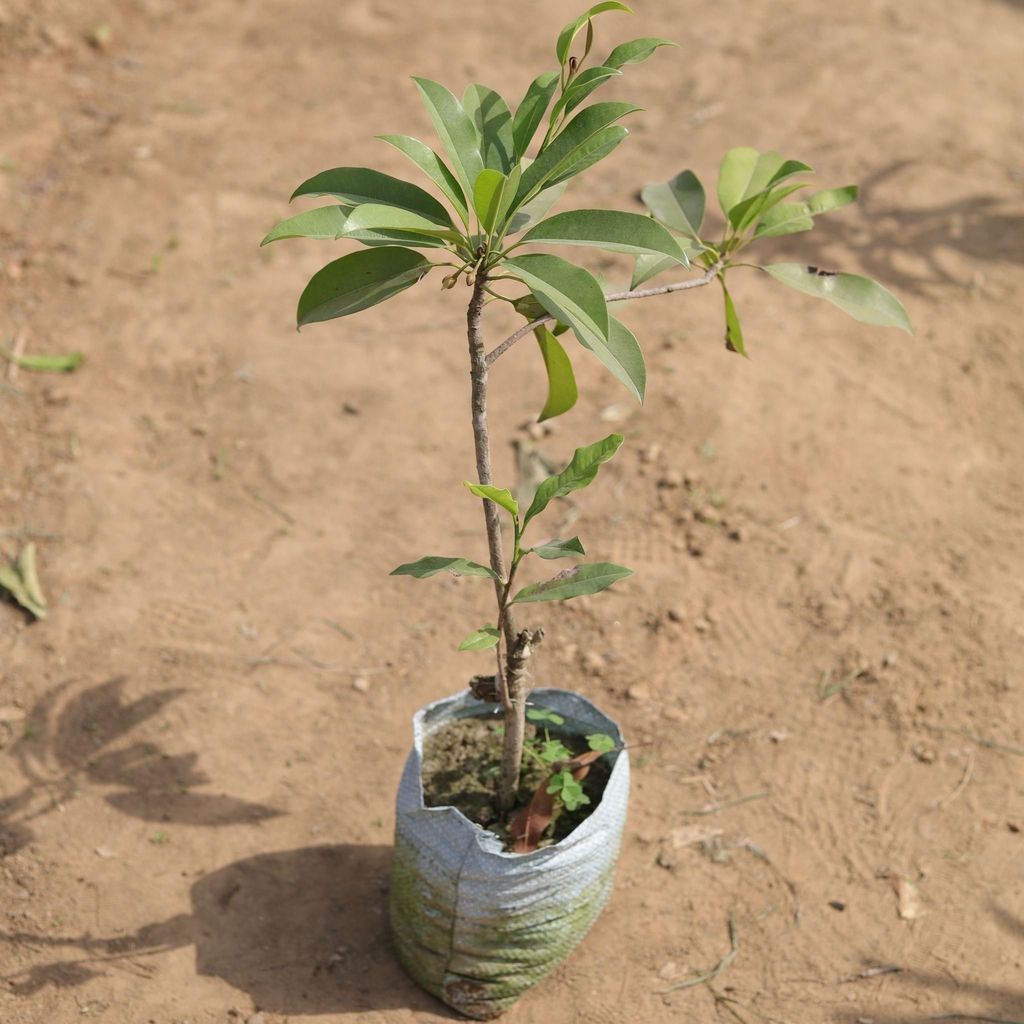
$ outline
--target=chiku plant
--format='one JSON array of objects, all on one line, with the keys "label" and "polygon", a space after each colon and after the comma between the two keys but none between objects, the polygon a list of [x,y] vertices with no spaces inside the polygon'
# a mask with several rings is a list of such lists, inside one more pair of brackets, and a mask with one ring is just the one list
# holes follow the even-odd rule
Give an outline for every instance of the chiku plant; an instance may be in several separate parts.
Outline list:
[{"label": "chiku plant", "polygon": [[[547,372],[548,393],[540,421],[566,413],[578,399],[572,364],[561,339],[568,331],[642,403],[646,381],[643,355],[634,335],[610,310],[611,305],[718,283],[723,291],[726,348],[745,356],[747,347],[730,289],[734,268],[755,267],[783,285],[831,302],[863,323],[911,329],[900,301],[871,279],[790,262],[759,266],[737,260],[754,242],[812,229],[815,219],[855,201],[857,186],[824,189],[797,200],[811,168],[797,160],[742,147],[728,151],[721,163],[716,194],[725,218],[724,233],[713,241],[704,231],[705,190],[692,170],[641,191],[649,215],[615,210],[581,209],[547,215],[573,179],[613,152],[629,133],[619,122],[640,108],[622,101],[586,102],[601,87],[672,42],[658,38],[637,39],[617,45],[602,62],[586,66],[594,44],[593,17],[609,11],[632,13],[622,2],[598,3],[561,30],[555,50],[559,68],[537,76],[514,112],[497,92],[480,84],[469,85],[461,101],[436,81],[414,78],[446,155],[411,137],[380,135],[419,168],[435,186],[437,197],[412,183],[363,167],[340,167],[322,172],[300,185],[293,196],[330,196],[339,202],[298,214],[274,227],[263,243],[285,238],[349,239],[366,246],[329,263],[312,277],[298,301],[298,326],[354,314],[391,298],[443,267],[442,288],[451,291],[462,278],[470,287],[467,322],[477,480],[465,486],[483,502],[490,565],[458,557],[427,557],[397,567],[392,574],[426,578],[442,572],[491,579],[496,597],[495,621],[467,635],[460,650],[496,650],[495,676],[476,678],[474,691],[502,704],[505,726],[498,797],[506,812],[516,802],[529,690],[526,664],[543,633],[520,628],[515,617],[521,606],[597,593],[631,574],[631,569],[605,562],[583,563],[517,590],[515,584],[523,562],[584,556],[580,538],[534,540],[535,524],[550,502],[590,484],[624,440],[617,433],[578,449],[566,469],[542,482],[524,512],[509,489],[494,485],[487,414],[490,371],[498,359],[527,334],[534,334]],[[630,289],[608,293],[588,270],[551,253],[528,251],[551,246],[596,247],[636,258]],[[528,322],[488,352],[484,345],[481,313],[491,301],[509,303]],[[672,270],[689,272],[680,282],[641,288],[653,276]],[[512,553],[506,561],[500,516],[512,520]],[[559,779],[570,802],[579,797],[570,774]]]}]

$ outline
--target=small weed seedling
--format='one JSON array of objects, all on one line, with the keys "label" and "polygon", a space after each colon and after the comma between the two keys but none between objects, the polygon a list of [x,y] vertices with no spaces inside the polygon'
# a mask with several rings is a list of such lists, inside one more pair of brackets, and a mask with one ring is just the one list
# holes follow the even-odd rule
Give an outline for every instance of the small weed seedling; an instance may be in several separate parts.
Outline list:
[{"label": "small weed seedling", "polygon": [[[292,196],[331,196],[333,203],[298,214],[275,227],[263,242],[295,237],[348,240],[364,246],[329,263],[311,278],[298,302],[298,326],[348,316],[390,299],[439,270],[443,292],[452,296],[460,280],[468,287],[467,332],[471,378],[470,401],[477,479],[465,485],[482,502],[489,554],[487,565],[457,556],[429,556],[401,565],[393,573],[423,579],[445,572],[490,580],[495,594],[495,617],[466,636],[460,650],[496,652],[494,675],[475,677],[473,693],[501,704],[504,716],[503,755],[498,781],[499,804],[507,813],[514,807],[526,737],[529,659],[542,638],[541,629],[521,628],[516,615],[524,606],[598,593],[632,574],[630,569],[606,562],[581,562],[546,579],[515,586],[527,566],[585,556],[580,538],[548,539],[537,525],[549,504],[589,485],[624,441],[617,433],[577,449],[567,468],[542,481],[526,508],[493,479],[487,407],[490,375],[500,357],[532,333],[547,372],[548,393],[538,419],[557,417],[574,406],[579,392],[565,339],[573,336],[585,353],[599,360],[638,402],[644,399],[646,375],[642,351],[632,331],[610,310],[630,301],[718,284],[723,299],[725,347],[745,356],[747,347],[732,291],[734,278],[749,268],[807,295],[827,300],[862,322],[911,330],[905,312],[893,294],[869,278],[788,262],[760,266],[749,261],[746,251],[760,241],[813,229],[815,220],[855,201],[857,186],[826,188],[798,198],[812,169],[800,161],[744,147],[728,151],[721,163],[716,190],[725,228],[714,236],[704,229],[706,191],[692,170],[684,170],[666,183],[648,185],[640,193],[648,213],[587,208],[549,214],[572,180],[611,154],[629,134],[621,122],[640,108],[622,101],[588,101],[603,86],[672,42],[644,37],[616,45],[602,61],[594,61],[595,17],[607,12],[632,13],[620,2],[600,2],[563,27],[555,46],[556,67],[537,76],[514,109],[493,89],[473,83],[459,99],[440,83],[414,78],[444,151],[402,134],[379,136],[411,161],[433,185],[434,192],[375,170],[350,165],[326,170],[301,184]],[[552,769],[543,795],[570,808],[588,799],[579,783],[587,768],[612,741],[590,736],[590,750],[574,757],[546,734],[526,749]],[[586,268],[545,251],[550,246],[593,247],[634,258],[630,288],[608,292]],[[488,352],[483,339],[483,312],[489,303],[509,304],[525,323]],[[655,275],[681,271],[682,281],[645,286]],[[506,559],[501,516],[511,525],[511,557]],[[551,712],[533,711],[537,724],[552,723]]]}]

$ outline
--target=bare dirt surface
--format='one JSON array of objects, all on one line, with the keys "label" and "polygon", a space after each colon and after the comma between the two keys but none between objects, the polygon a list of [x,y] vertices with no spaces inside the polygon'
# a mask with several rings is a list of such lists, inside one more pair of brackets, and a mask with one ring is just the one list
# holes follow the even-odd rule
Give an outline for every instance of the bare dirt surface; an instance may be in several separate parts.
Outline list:
[{"label": "bare dirt surface", "polygon": [[[459,484],[472,473],[462,295],[424,286],[361,316],[294,333],[293,306],[306,277],[343,248],[311,241],[256,248],[298,182],[327,166],[354,163],[415,175],[375,133],[430,134],[410,73],[461,86],[479,78],[515,98],[550,60],[553,35],[583,4],[243,0],[0,0],[0,337],[22,337],[29,353],[83,351],[87,363],[70,377],[0,371],[0,543],[7,558],[34,537],[52,615],[33,625],[11,604],[0,605],[0,1013],[3,1024],[183,1024],[362,1020],[374,1024],[450,1020],[448,1011],[408,983],[389,952],[384,916],[393,799],[416,707],[462,687],[488,660],[453,649],[489,613],[479,582],[388,578],[392,566],[431,551],[485,557],[479,510]],[[625,75],[614,91],[645,106],[630,140],[571,195],[577,205],[635,204],[637,188],[692,166],[707,182],[730,145],[773,147],[813,164],[825,185],[862,182],[864,201],[775,251],[879,277],[904,297],[918,336],[869,329],[751,273],[735,283],[753,360],[723,351],[720,297],[710,289],[635,304],[624,314],[649,353],[650,399],[642,411],[582,352],[576,360],[584,398],[537,446],[553,460],[617,428],[628,444],[581,499],[575,527],[593,554],[638,570],[618,589],[537,615],[547,632],[537,676],[597,699],[642,747],[615,898],[583,946],[511,1013],[516,1022],[917,1022],[945,1014],[1024,1019],[1024,597],[1023,146],[1020,131],[1022,4],[997,0],[757,4],[732,0],[704,6],[644,0],[635,19],[607,15],[602,41],[666,34],[683,44]],[[512,446],[544,399],[536,346],[523,342],[494,371],[498,476],[514,478]],[[710,983],[667,991],[724,959],[732,920],[737,953]],[[513,323],[498,314],[486,327],[495,342]],[[594,264],[618,283],[622,263]]]}]

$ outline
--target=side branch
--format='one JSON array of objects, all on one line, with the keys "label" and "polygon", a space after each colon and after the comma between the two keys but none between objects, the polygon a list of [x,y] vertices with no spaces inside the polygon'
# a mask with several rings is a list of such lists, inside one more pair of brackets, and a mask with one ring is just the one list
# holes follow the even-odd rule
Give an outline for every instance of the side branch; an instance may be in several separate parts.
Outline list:
[{"label": "side branch", "polygon": [[[701,277],[667,285],[609,294],[605,296],[607,302],[614,302],[651,297],[705,286],[715,279],[723,267],[719,261],[706,270]],[[487,368],[522,338],[538,327],[554,319],[550,314],[531,322],[522,327],[494,348],[486,357]]]}]

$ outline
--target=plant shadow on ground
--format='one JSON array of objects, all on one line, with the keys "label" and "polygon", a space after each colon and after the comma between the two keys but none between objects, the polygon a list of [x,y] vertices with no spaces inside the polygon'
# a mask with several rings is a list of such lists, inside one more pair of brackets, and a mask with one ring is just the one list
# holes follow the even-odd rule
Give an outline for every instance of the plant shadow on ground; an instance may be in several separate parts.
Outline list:
[{"label": "plant shadow on ground", "polygon": [[23,722],[21,737],[5,753],[14,760],[24,786],[13,794],[0,796],[0,858],[16,852],[32,840],[31,822],[73,800],[84,785],[110,788],[103,799],[111,806],[128,815],[150,821],[202,826],[254,823],[279,815],[276,809],[223,794],[195,791],[211,781],[199,768],[197,753],[168,754],[157,743],[131,739],[129,734],[187,691],[167,688],[132,701],[124,699],[125,678],[119,677],[69,696],[69,683],[53,688],[39,700]]},{"label": "plant shadow on ground", "polygon": [[[1024,986],[1015,990],[1008,987],[958,981],[953,974],[940,974],[909,969],[887,977],[890,994],[897,991],[904,1000],[912,999],[916,991],[927,990],[948,999],[948,1005],[937,1013],[909,1014],[905,1009],[895,1015],[884,1009],[880,1013],[877,1003],[870,1007],[862,1005],[835,1018],[843,1024],[851,1024],[866,1019],[876,1024],[924,1024],[928,1022],[945,1021],[954,1024],[961,1022],[987,1022],[991,1024],[1024,1024]],[[1011,937],[1006,951],[1012,955],[1020,955],[1024,946],[1024,919],[993,903],[989,909],[998,926]],[[961,1008],[966,1001],[972,1008]]]},{"label": "plant shadow on ground", "polygon": [[79,952],[72,958],[37,966],[5,979],[14,995],[29,996],[48,984],[70,988],[119,963],[129,970],[147,974],[146,957],[194,945],[197,974],[219,978],[248,995],[259,1010],[282,1015],[349,1013],[398,1008],[448,1013],[405,977],[389,949],[385,895],[392,848],[383,846],[325,845],[255,856],[229,865],[201,878],[191,889],[192,911],[112,939],[45,936],[22,933],[0,934],[0,939],[45,947],[71,947]]},{"label": "plant shadow on ground", "polygon": [[[1024,265],[1024,216],[1019,205],[1010,210],[1007,198],[976,194],[925,207],[891,206],[879,200],[877,189],[891,177],[903,182],[916,166],[916,160],[900,160],[872,172],[861,183],[858,218],[821,218],[813,231],[777,241],[768,252],[771,256],[796,253],[800,262],[829,268],[835,247],[856,251],[870,272],[893,290],[923,295],[933,286],[964,288],[973,284],[971,278],[954,275],[942,262],[944,253],[956,253],[976,263],[1004,262]],[[908,257],[919,263],[913,270]]]}]

